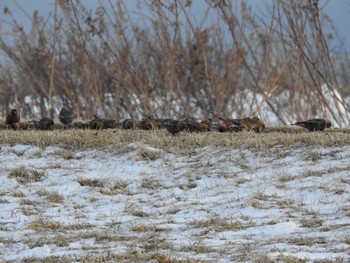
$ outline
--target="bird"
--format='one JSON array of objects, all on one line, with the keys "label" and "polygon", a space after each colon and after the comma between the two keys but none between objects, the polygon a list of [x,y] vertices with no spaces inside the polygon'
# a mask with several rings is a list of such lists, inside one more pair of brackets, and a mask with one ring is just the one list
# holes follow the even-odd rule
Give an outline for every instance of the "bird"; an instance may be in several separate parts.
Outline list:
[{"label": "bird", "polygon": [[332,125],[330,120],[329,119],[319,118],[315,118],[317,119],[312,119],[304,121],[300,121],[290,125],[296,125],[305,128],[309,131],[311,132],[318,131],[322,131],[326,129],[324,128],[330,128],[331,126]]},{"label": "bird", "polygon": [[263,121],[261,120],[257,117],[252,117],[254,118],[250,118],[249,122],[252,127],[251,127],[253,131],[258,133],[264,130],[266,127]]},{"label": "bird", "polygon": [[11,128],[14,130],[24,130],[28,128],[28,123],[24,122],[16,122],[11,124]]},{"label": "bird", "polygon": [[[231,127],[236,126],[238,131],[249,131],[260,132],[265,129],[265,124],[257,117],[251,117],[253,118],[248,117],[240,119],[225,119],[221,117],[218,118],[223,121],[227,126],[227,129]],[[232,129],[235,131],[236,131],[236,129]]]},{"label": "bird", "polygon": [[174,120],[168,120],[167,123],[163,123],[163,124],[166,129],[171,135],[175,135],[186,129],[186,125],[184,121]]},{"label": "bird", "polygon": [[212,120],[213,119],[209,118],[206,120],[202,120],[200,123],[204,125],[201,125],[203,129],[203,130],[210,131],[212,128]]},{"label": "bird", "polygon": [[59,113],[59,116],[58,116],[61,123],[64,124],[65,127],[69,125],[73,122],[74,116],[73,111],[69,109],[66,107],[62,107]]},{"label": "bird", "polygon": [[159,125],[159,120],[155,119],[152,115],[147,115],[138,123],[137,127],[142,130],[151,130],[158,129]]},{"label": "bird", "polygon": [[135,129],[137,123],[136,120],[132,119],[125,119],[122,123],[122,129],[126,130],[133,129],[131,130]]},{"label": "bird", "polygon": [[38,123],[38,126],[40,130],[51,130],[53,125],[54,125],[54,123],[53,119],[48,117],[43,117],[45,118],[41,118]]},{"label": "bird", "polygon": [[100,117],[95,114],[94,117],[96,119],[99,121],[98,129],[113,129],[117,128],[118,124],[119,123],[115,120],[111,119],[104,119]]},{"label": "bird", "polygon": [[227,132],[228,130],[228,125],[225,123],[220,123],[218,126],[218,131],[221,132]]},{"label": "bird", "polygon": [[191,118],[187,118],[189,119],[185,119],[184,122],[186,126],[186,131],[191,132],[205,132],[210,130],[210,129],[209,125],[205,123],[199,122]]},{"label": "bird", "polygon": [[221,121],[219,124],[218,128],[219,132],[225,132],[232,131],[231,127],[237,127],[229,120],[225,119],[221,117],[217,118]]},{"label": "bird", "polygon": [[92,119],[94,120],[91,120],[88,124],[89,129],[96,130],[104,129],[103,128],[103,122],[101,120],[97,119]]},{"label": "bird", "polygon": [[10,126],[11,125],[14,123],[16,123],[20,121],[20,117],[18,113],[17,109],[11,109],[9,113],[6,118],[5,123]]},{"label": "bird", "polygon": [[237,127],[238,131],[243,131],[241,132],[245,131],[248,132],[252,130],[252,128],[250,124],[248,123],[243,123],[241,124]]},{"label": "bird", "polygon": [[89,128],[89,124],[91,123],[80,122],[82,121],[77,121],[72,123],[72,127],[75,129],[81,129],[85,130],[85,129]]}]

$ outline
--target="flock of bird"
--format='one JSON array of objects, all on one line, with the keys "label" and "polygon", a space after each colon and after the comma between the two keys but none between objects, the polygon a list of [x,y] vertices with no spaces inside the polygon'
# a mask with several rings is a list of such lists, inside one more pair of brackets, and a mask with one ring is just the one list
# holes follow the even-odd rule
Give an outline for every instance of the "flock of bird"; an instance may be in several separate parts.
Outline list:
[{"label": "flock of bird", "polygon": [[[63,125],[63,129],[91,129],[96,130],[122,128],[126,130],[131,129],[152,130],[165,128],[170,134],[174,135],[183,131],[192,132],[207,132],[213,130],[217,130],[220,132],[237,132],[244,131],[259,132],[263,131],[266,127],[263,121],[256,117],[238,119],[218,118],[218,123],[214,124],[212,119],[198,121],[192,118],[188,118],[180,120],[170,119],[159,119],[152,116],[147,116],[138,121],[134,119],[126,119],[120,122],[112,119],[105,119],[95,115],[91,121],[85,122],[78,121],[74,122],[74,115],[73,111],[66,107],[62,107],[58,116],[60,121]],[[15,130],[51,130],[55,128],[55,124],[52,118],[45,117],[39,120],[34,120],[26,122],[21,122],[17,109],[12,109],[8,114],[5,121],[7,126]],[[321,131],[331,127],[331,122],[327,119],[312,119],[291,124],[303,127],[309,131]]]}]

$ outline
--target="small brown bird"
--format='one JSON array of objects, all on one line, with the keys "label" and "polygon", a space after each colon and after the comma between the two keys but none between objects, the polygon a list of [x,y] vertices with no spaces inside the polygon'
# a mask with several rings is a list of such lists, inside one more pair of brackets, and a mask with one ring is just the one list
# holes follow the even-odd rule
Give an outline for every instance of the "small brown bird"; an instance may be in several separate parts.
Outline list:
[{"label": "small brown bird", "polygon": [[252,117],[254,118],[250,118],[250,125],[252,126],[252,130],[257,133],[263,131],[266,127],[263,121],[261,120],[257,117]]},{"label": "small brown bird", "polygon": [[8,125],[13,125],[11,124],[16,123],[20,121],[20,117],[18,113],[17,109],[11,109],[11,110],[7,116],[5,122]]},{"label": "small brown bird", "polygon": [[307,130],[311,132],[318,131],[322,131],[326,129],[324,128],[330,128],[331,126],[331,121],[327,119],[319,118],[315,118],[317,119],[312,119],[304,121],[297,122],[290,125],[295,125],[300,126],[307,129]]},{"label": "small brown bird", "polygon": [[79,121],[76,121],[72,123],[72,127],[75,129],[81,129],[85,130],[85,129],[89,128],[89,124],[91,123],[87,123]]},{"label": "small brown bird", "polygon": [[186,129],[186,125],[184,121],[174,120],[168,120],[167,123],[165,123],[163,124],[166,129],[171,135],[175,135]]},{"label": "small brown bird", "polygon": [[88,124],[89,129],[96,130],[104,129],[103,128],[103,122],[101,120],[97,119],[92,119],[94,120],[91,120]]},{"label": "small brown bird", "polygon": [[243,131],[248,132],[252,130],[251,125],[248,123],[243,123],[238,126],[238,131],[242,131],[243,133]]},{"label": "small brown bird", "polygon": [[205,125],[202,125],[203,130],[207,131],[211,131],[213,123],[213,122],[211,118],[206,119],[208,120],[202,120],[200,123]]},{"label": "small brown bird", "polygon": [[238,127],[238,131],[249,131],[260,132],[265,129],[265,124],[257,117],[253,117],[251,118],[247,117],[242,119],[226,119],[219,117],[220,121],[221,120],[229,126],[227,127],[233,127],[231,126],[235,125]]},{"label": "small brown bird", "polygon": [[228,130],[228,125],[225,123],[220,123],[218,127],[218,131],[221,132],[227,132]]},{"label": "small brown bird", "polygon": [[11,126],[12,129],[15,130],[26,130],[28,127],[28,123],[22,122],[15,122],[17,123],[12,123]]},{"label": "small brown bird", "polygon": [[98,120],[100,124],[98,128],[99,129],[113,129],[117,128],[118,124],[119,123],[115,120],[111,119],[104,119],[96,115],[94,115],[94,118]]},{"label": "small brown bird", "polygon": [[53,125],[54,125],[54,122],[52,118],[45,117],[41,119],[40,119],[38,123],[38,126],[40,130],[51,130]]},{"label": "small brown bird", "polygon": [[159,125],[159,120],[155,119],[152,115],[150,115],[143,118],[142,119],[138,124],[137,127],[142,130],[151,130],[158,129]]},{"label": "small brown bird", "polygon": [[186,131],[191,132],[205,132],[210,130],[210,129],[209,125],[205,123],[199,122],[191,118],[188,118],[187,120],[186,118],[184,122],[186,126]]},{"label": "small brown bird", "polygon": [[217,118],[221,121],[219,124],[218,128],[219,132],[227,132],[233,130],[230,128],[235,127],[237,127],[229,120],[225,119],[221,117]]},{"label": "small brown bird", "polygon": [[73,111],[69,109],[66,107],[62,107],[58,117],[61,123],[64,124],[65,127],[69,125],[73,122],[74,116]]},{"label": "small brown bird", "polygon": [[131,129],[134,130],[136,126],[137,123],[136,120],[130,119],[125,119],[122,123],[122,129],[127,130]]}]

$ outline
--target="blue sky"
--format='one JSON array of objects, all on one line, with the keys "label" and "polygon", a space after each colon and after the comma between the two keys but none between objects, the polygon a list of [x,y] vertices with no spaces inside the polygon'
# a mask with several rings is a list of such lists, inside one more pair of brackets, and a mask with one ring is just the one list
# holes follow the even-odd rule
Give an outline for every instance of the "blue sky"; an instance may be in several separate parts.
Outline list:
[{"label": "blue sky", "polygon": [[[1,10],[0,15],[0,23],[3,24],[7,19],[2,11],[5,6],[9,8],[14,16],[25,25],[29,20],[21,9],[21,8],[27,12],[30,16],[35,10],[39,10],[39,14],[43,15],[54,12],[54,0],[0,0],[0,6]],[[350,22],[350,0],[320,0],[320,6],[324,8],[325,13],[331,17],[339,33],[343,38],[347,45],[350,44],[350,32],[349,28]],[[246,0],[246,2],[252,6],[257,15],[264,16],[264,3],[272,2],[272,0]],[[193,0],[194,5],[193,10],[194,16],[202,17],[204,13],[205,0]],[[82,0],[82,3],[86,6],[95,9],[99,4],[98,0]],[[124,3],[132,10],[138,0],[125,0]],[[240,3],[241,0],[230,0],[236,3]],[[116,1],[111,0],[112,3]]]}]

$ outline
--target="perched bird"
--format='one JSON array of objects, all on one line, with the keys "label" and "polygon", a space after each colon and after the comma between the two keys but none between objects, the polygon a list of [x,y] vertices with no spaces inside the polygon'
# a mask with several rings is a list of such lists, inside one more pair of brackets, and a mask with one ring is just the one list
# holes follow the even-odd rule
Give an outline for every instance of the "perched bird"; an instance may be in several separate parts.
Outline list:
[{"label": "perched bird", "polygon": [[265,125],[258,117],[254,117],[250,118],[248,117],[240,119],[226,119],[219,117],[219,119],[223,121],[228,127],[236,126],[238,131],[249,131],[260,132],[265,129]]},{"label": "perched bird", "polygon": [[135,129],[137,123],[136,120],[130,119],[125,119],[122,123],[122,129],[126,130],[130,129],[134,130],[132,129]]},{"label": "perched bird", "polygon": [[322,131],[326,129],[324,128],[330,128],[331,126],[331,121],[327,119],[318,118],[316,119],[312,119],[304,121],[297,122],[290,125],[295,125],[300,126],[307,129],[307,130],[311,132],[316,131]]},{"label": "perched bird", "polygon": [[91,120],[88,124],[89,129],[96,130],[104,129],[103,128],[103,122],[101,120],[97,119],[92,119],[94,120]]},{"label": "perched bird", "polygon": [[218,127],[218,131],[221,132],[227,132],[228,130],[228,125],[225,123],[220,123]]},{"label": "perched bird", "polygon": [[40,119],[38,123],[38,125],[39,129],[44,130],[51,130],[53,125],[54,125],[54,123],[53,119],[48,117],[43,117],[45,118]]},{"label": "perched bird", "polygon": [[72,123],[72,127],[75,129],[85,129],[89,128],[89,124],[91,123],[80,122],[82,121],[77,121]]},{"label": "perched bird", "polygon": [[206,119],[208,120],[203,120],[199,123],[203,124],[202,126],[203,130],[210,131],[212,128],[213,123],[212,125],[212,119],[210,118]]},{"label": "perched bird", "polygon": [[174,120],[168,120],[167,123],[163,123],[163,124],[166,129],[170,134],[175,135],[186,129],[186,125],[184,121]]},{"label": "perched bird", "polygon": [[11,124],[11,128],[14,130],[24,130],[28,128],[28,123],[22,122],[16,122]]},{"label": "perched bird", "polygon": [[245,131],[248,132],[252,130],[251,125],[248,123],[244,123],[240,124],[237,128],[238,128],[238,131],[243,131],[241,132]]},{"label": "perched bird", "polygon": [[151,130],[158,129],[159,125],[159,120],[155,119],[152,115],[150,115],[143,118],[142,119],[138,124],[137,127],[138,128],[142,130]]},{"label": "perched bird", "polygon": [[58,117],[61,123],[64,124],[65,127],[69,125],[73,122],[74,116],[73,111],[69,109],[66,107],[62,107]]},{"label": "perched bird", "polygon": [[204,132],[209,131],[211,127],[209,127],[209,125],[205,123],[199,122],[191,118],[188,118],[187,120],[186,118],[184,122],[186,126],[186,131],[191,132]]},{"label": "perched bird", "polygon": [[111,119],[104,119],[96,115],[94,115],[94,118],[98,120],[99,122],[98,129],[113,129],[117,128],[118,124],[119,123],[115,120]]},{"label": "perched bird", "polygon": [[228,120],[221,117],[217,118],[221,121],[219,124],[218,128],[219,132],[226,132],[230,131],[231,126],[232,127],[236,127],[232,122]]},{"label": "perched bird", "polygon": [[8,125],[13,125],[11,124],[16,123],[20,121],[20,117],[18,113],[17,109],[11,109],[11,110],[7,116],[5,122]]},{"label": "perched bird", "polygon": [[261,120],[257,117],[252,117],[254,118],[250,118],[249,124],[250,124],[253,131],[258,133],[259,132],[263,131],[266,127],[263,121]]}]

